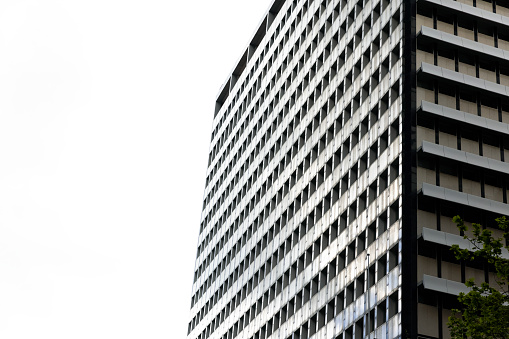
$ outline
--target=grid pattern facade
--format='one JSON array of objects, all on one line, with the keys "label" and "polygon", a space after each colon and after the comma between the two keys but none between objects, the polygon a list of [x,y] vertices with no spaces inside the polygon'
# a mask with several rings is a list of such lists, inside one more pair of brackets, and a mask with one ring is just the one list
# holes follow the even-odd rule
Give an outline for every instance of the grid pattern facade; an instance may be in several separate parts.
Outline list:
[{"label": "grid pattern facade", "polygon": [[451,286],[458,291],[464,289],[464,282],[470,278],[475,278],[476,283],[487,282],[496,288],[494,268],[483,262],[457,262],[449,249],[450,244],[463,242],[460,232],[452,221],[452,216],[460,214],[467,222],[479,222],[500,237],[502,233],[494,224],[494,218],[509,214],[507,191],[509,184],[509,2],[502,1],[465,0],[457,1],[417,0],[416,16],[416,129],[418,206],[417,211],[417,272],[418,296],[417,311],[418,321],[417,332],[424,338],[449,338],[447,323],[451,308],[458,308],[456,296],[435,287],[429,287],[432,282],[438,286]]},{"label": "grid pattern facade", "polygon": [[472,267],[452,260],[446,239],[463,240],[449,219],[459,213],[468,221],[488,222],[495,215],[508,214],[507,191],[509,184],[509,82],[509,8],[478,0],[462,3],[450,0],[293,0],[275,0],[217,99],[211,143],[194,278],[188,337],[193,339],[340,338],[447,338],[446,319],[455,303],[451,293],[436,286],[458,286],[472,275],[490,281],[490,267],[476,262]]}]

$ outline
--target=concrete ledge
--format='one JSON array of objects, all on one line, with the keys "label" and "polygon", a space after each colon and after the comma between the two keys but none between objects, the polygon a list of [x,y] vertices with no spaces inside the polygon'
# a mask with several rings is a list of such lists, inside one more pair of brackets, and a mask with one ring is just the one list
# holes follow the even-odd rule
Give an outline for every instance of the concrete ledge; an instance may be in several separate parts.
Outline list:
[{"label": "concrete ledge", "polygon": [[[475,249],[474,245],[465,239],[461,236],[448,233],[424,227],[423,227],[421,236],[418,238],[422,238],[424,241],[446,246],[458,245],[462,249],[467,249],[470,251],[474,251]],[[503,247],[501,257],[509,260],[509,252]]]},{"label": "concrete ledge", "polygon": [[497,121],[465,112],[429,102],[423,100],[418,112],[423,112],[440,116],[453,120],[471,125],[480,127],[504,134],[509,135],[509,124]]},{"label": "concrete ledge", "polygon": [[509,163],[504,162],[477,155],[463,151],[454,149],[446,146],[435,144],[427,141],[423,141],[420,149],[423,153],[430,154],[464,163],[506,174],[509,174]]},{"label": "concrete ledge", "polygon": [[425,289],[457,296],[460,292],[467,293],[471,290],[462,283],[427,275],[423,275],[423,280],[418,284],[423,286]]},{"label": "concrete ledge", "polygon": [[509,213],[509,205],[488,199],[469,194],[464,193],[442,187],[440,187],[427,183],[423,183],[420,193],[425,196],[445,200],[463,205],[488,211],[507,216]]},{"label": "concrete ledge", "polygon": [[464,38],[448,33],[444,32],[425,26],[423,26],[417,35],[419,39],[425,38],[437,42],[452,45],[467,52],[475,54],[482,54],[484,58],[486,56],[498,59],[509,62],[509,51],[487,45]]},{"label": "concrete ledge", "polygon": [[449,81],[469,87],[471,87],[498,95],[509,97],[509,87],[505,86],[478,78],[454,71],[441,67],[422,62],[421,66],[418,72],[424,75],[440,78],[445,81]]},{"label": "concrete ledge", "polygon": [[509,26],[509,18],[498,14],[465,4],[456,1],[450,0],[418,0],[418,3],[421,4],[429,3],[442,8],[461,13],[462,15],[473,17],[478,20],[484,20],[492,22],[498,24],[498,25]]}]

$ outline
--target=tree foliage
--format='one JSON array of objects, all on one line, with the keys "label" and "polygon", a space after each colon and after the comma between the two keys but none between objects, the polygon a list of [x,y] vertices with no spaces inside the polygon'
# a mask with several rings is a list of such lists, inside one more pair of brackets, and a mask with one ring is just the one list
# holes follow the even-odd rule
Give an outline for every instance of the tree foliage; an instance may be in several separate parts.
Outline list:
[{"label": "tree foliage", "polygon": [[[457,245],[451,246],[457,259],[466,261],[481,260],[489,263],[496,271],[496,288],[492,287],[487,283],[477,285],[472,278],[465,283],[471,290],[467,293],[460,293],[458,299],[463,308],[453,310],[453,314],[449,319],[448,324],[452,338],[471,338],[475,339],[486,338],[495,338],[509,339],[509,295],[508,290],[509,268],[509,260],[502,256],[503,248],[509,250],[509,221],[504,217],[496,219],[497,224],[504,233],[502,238],[495,238],[490,230],[485,229],[479,224],[472,224],[472,237],[464,236],[473,246],[473,250],[462,249]],[[466,232],[468,228],[460,217],[456,216],[453,220],[461,231]]]}]

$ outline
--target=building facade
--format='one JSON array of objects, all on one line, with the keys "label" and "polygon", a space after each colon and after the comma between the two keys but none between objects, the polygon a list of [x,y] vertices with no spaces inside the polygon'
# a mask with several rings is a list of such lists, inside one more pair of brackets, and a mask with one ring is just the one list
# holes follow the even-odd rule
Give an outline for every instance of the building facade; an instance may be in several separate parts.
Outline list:
[{"label": "building facade", "polygon": [[344,338],[448,338],[447,319],[466,278],[493,283],[493,273],[485,263],[457,263],[448,248],[453,242],[467,247],[451,218],[459,213],[468,222],[479,222],[491,228],[494,217],[509,214],[507,191],[509,187],[509,5],[503,1],[454,0],[275,0],[218,96],[215,111],[194,278],[188,334],[189,339]]}]

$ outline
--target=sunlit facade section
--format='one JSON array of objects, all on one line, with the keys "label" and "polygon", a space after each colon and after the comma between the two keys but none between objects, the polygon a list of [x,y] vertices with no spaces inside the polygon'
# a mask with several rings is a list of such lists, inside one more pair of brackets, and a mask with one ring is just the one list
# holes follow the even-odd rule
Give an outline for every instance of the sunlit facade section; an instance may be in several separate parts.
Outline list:
[{"label": "sunlit facade section", "polygon": [[471,266],[456,262],[448,249],[453,241],[464,240],[451,221],[452,215],[461,214],[468,222],[479,221],[491,228],[493,215],[508,214],[507,191],[509,180],[509,9],[494,3],[442,0],[397,1],[379,0],[275,0],[219,93],[216,102],[194,277],[188,339],[407,338],[448,338],[447,318],[455,304],[455,295],[464,289],[462,282],[473,276],[490,282],[491,268],[483,264]]}]

